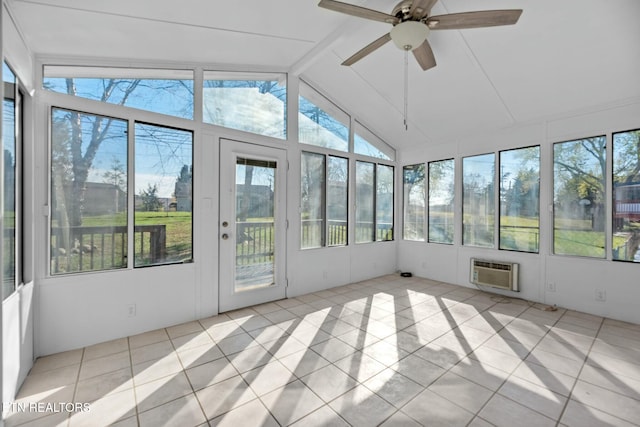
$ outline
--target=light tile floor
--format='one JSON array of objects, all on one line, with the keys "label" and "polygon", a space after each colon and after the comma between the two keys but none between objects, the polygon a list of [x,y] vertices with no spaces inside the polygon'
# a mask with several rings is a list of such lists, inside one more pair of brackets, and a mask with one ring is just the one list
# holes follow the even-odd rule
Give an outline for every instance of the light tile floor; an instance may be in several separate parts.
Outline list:
[{"label": "light tile floor", "polygon": [[[505,299],[475,290],[423,279],[388,276],[258,306],[38,359],[20,391],[16,405],[42,403],[41,411],[8,411],[6,426],[210,426],[455,426],[640,426],[640,326],[568,310],[545,311],[545,306],[515,299]],[[59,402],[90,403],[90,411],[66,411]]]}]

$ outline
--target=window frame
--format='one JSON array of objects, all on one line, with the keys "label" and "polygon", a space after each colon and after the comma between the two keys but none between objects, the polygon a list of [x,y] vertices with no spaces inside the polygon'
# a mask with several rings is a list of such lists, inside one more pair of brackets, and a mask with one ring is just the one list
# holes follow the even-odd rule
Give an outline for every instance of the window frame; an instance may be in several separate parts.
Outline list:
[{"label": "window frame", "polygon": [[[132,256],[129,256],[133,250],[130,227],[132,223],[129,208],[133,200],[130,194],[130,189],[133,181],[129,178],[132,172],[132,159],[133,151],[131,146],[132,136],[132,119],[124,118],[121,116],[109,115],[98,112],[90,112],[67,107],[62,107],[55,105],[50,105],[48,108],[48,169],[47,173],[48,177],[47,185],[48,197],[47,236],[47,266],[46,271],[48,277],[61,277],[88,274],[95,274],[126,270],[132,268]],[[127,163],[125,166],[127,177],[127,221],[126,228],[127,232],[126,257],[126,265],[122,267],[92,270],[82,270],[70,272],[63,272],[55,273],[52,271],[53,247],[52,243],[53,201],[53,186],[54,184],[52,171],[53,165],[53,112],[55,109],[81,114],[105,117],[125,122],[127,125]]]},{"label": "window frame", "polygon": [[[387,242],[394,241],[396,237],[395,234],[395,225],[396,221],[395,214],[396,173],[396,169],[394,165],[392,165],[381,163],[375,163],[374,176],[375,185],[374,204],[374,220],[375,238],[374,242]],[[378,205],[380,197],[378,185],[379,181],[379,168],[381,167],[390,168],[390,174],[392,182],[390,187],[391,191],[391,201],[390,205],[391,211],[391,223],[390,228],[386,231],[391,231],[391,238],[379,239],[378,237],[379,213],[379,207]]]},{"label": "window frame", "polygon": [[[204,69],[202,81],[202,95],[201,100],[202,116],[201,120],[204,125],[216,126],[234,130],[277,140],[281,142],[285,142],[290,138],[288,122],[288,114],[289,108],[287,104],[289,99],[289,75],[285,72],[265,72],[227,71],[208,69]],[[284,92],[285,90],[283,105],[284,109],[283,120],[282,136],[267,135],[267,134],[255,132],[237,127],[230,127],[215,123],[206,119],[205,108],[205,104],[207,99],[205,95],[205,85],[207,81],[253,81],[257,82],[270,81],[284,81]],[[216,75],[220,77],[216,79],[207,78],[212,75]]]},{"label": "window frame", "polygon": [[[58,103],[48,105],[48,146],[47,196],[49,208],[47,226],[47,259],[51,260],[53,247],[51,243],[53,188],[52,164],[53,144],[52,125],[53,111],[57,109],[87,115],[104,117],[125,122],[127,130],[127,162],[125,169],[127,180],[127,205],[126,214],[127,222],[126,265],[116,268],[111,268],[54,273],[51,261],[47,262],[46,273],[47,277],[56,278],[80,275],[101,274],[107,274],[111,272],[136,269],[193,263],[196,256],[196,247],[194,239],[194,227],[196,220],[196,213],[192,203],[191,220],[191,260],[177,261],[135,266],[135,176],[136,172],[135,165],[135,125],[140,124],[172,129],[190,133],[192,137],[191,161],[194,168],[195,154],[195,144],[196,130],[191,128],[147,119],[145,114],[112,114],[114,108],[119,108],[123,106],[110,106],[104,109],[96,108],[86,108],[82,109],[71,107],[62,106]],[[195,181],[192,177],[192,195],[195,191]],[[177,118],[178,122],[186,120]]]},{"label": "window frame", "polygon": [[[380,159],[368,158],[365,160],[360,156],[354,159],[355,163],[354,178],[354,190],[355,194],[354,199],[354,218],[355,222],[354,229],[354,242],[356,245],[363,244],[367,244],[383,242],[392,242],[396,240],[396,210],[395,206],[396,200],[396,168],[394,164],[385,163],[374,161]],[[369,164],[373,166],[372,193],[372,240],[360,241],[358,239],[357,227],[358,221],[358,163]],[[392,191],[391,216],[391,239],[378,239],[378,200],[379,196],[378,191],[378,166],[390,167],[392,171],[391,175],[393,182],[391,187]]]},{"label": "window frame", "polygon": [[[13,290],[6,295],[0,295],[0,300],[5,300],[16,293],[24,284],[24,259],[24,202],[23,195],[24,173],[24,104],[24,96],[25,90],[21,81],[9,63],[3,59],[3,67],[7,67],[14,77],[13,83],[4,81],[5,77],[3,73],[3,104],[5,99],[13,99],[14,117],[14,127],[13,142],[15,146],[14,161],[14,242],[13,248],[14,270]],[[2,251],[2,261],[6,258],[4,251]],[[3,122],[5,113],[3,108],[2,113]],[[3,220],[3,240],[5,224]],[[2,157],[4,163],[4,147]],[[3,210],[4,208],[4,195],[3,197]]]},{"label": "window frame", "polygon": [[[454,158],[445,158],[447,159],[436,160],[427,162],[425,179],[427,188],[425,205],[426,211],[426,216],[425,218],[426,224],[425,228],[426,234],[425,238],[426,242],[434,244],[453,245],[455,244],[456,232],[456,224],[457,218],[455,206],[456,200],[456,164]],[[453,216],[453,225],[454,229],[452,238],[450,242],[445,242],[432,240],[430,231],[431,227],[431,210],[430,197],[431,193],[430,178],[431,164],[442,162],[452,162],[453,170],[453,206],[452,210]]]},{"label": "window frame", "polygon": [[[393,162],[396,158],[396,150],[385,142],[373,132],[354,118],[352,128],[353,128],[354,142],[352,150],[354,154],[374,158],[380,161],[386,161]],[[386,157],[374,156],[364,153],[356,152],[355,142],[356,136],[358,137],[385,156]]]},{"label": "window frame", "polygon": [[[542,151],[541,145],[532,145],[507,149],[498,151],[497,160],[497,170],[499,174],[497,186],[498,196],[497,223],[498,233],[497,248],[504,251],[536,254],[540,254],[540,237],[541,233],[540,218],[540,185],[541,179],[542,159],[541,155]],[[531,251],[516,249],[505,248],[502,244],[502,199],[501,201],[502,185],[503,180],[502,177],[502,153],[530,149],[532,148],[538,148],[538,188],[537,207],[538,213],[537,242],[535,251]]]},{"label": "window frame", "polygon": [[[611,238],[611,260],[617,262],[629,263],[634,264],[640,263],[640,260],[632,259],[623,259],[616,255],[616,251],[620,248],[615,246],[614,238],[617,228],[615,215],[617,211],[616,176],[615,164],[616,158],[616,135],[634,132],[640,132],[640,128],[636,128],[621,131],[611,132],[611,163],[612,165],[610,177],[611,181],[611,194],[604,198],[611,201],[611,229],[610,236],[606,236]],[[640,183],[634,183],[631,185],[638,186],[635,193],[635,194],[640,195]]]},{"label": "window frame", "polygon": [[129,123],[134,127],[133,137],[128,139],[128,143],[133,145],[134,156],[128,161],[132,166],[133,172],[133,176],[128,182],[128,187],[127,196],[132,188],[134,201],[132,206],[127,208],[133,213],[132,219],[130,216],[129,221],[132,225],[132,242],[135,246],[135,233],[136,223],[135,215],[136,211],[135,204],[135,193],[137,169],[136,168],[136,140],[137,134],[135,131],[137,125],[150,126],[174,130],[191,134],[191,154],[190,158],[192,175],[191,186],[192,201],[191,206],[190,235],[191,251],[191,255],[190,259],[181,261],[165,261],[154,264],[148,264],[136,265],[136,252],[134,247],[132,253],[133,255],[128,257],[128,261],[132,260],[134,269],[193,263],[195,247],[194,240],[194,221],[195,213],[193,199],[195,185],[193,177],[194,171],[194,160],[195,132],[190,129],[186,129],[173,126],[138,120],[133,120]]},{"label": "window frame", "polygon": [[[301,223],[299,245],[299,249],[303,251],[325,248],[340,247],[344,247],[350,245],[349,236],[350,212],[349,205],[350,196],[349,185],[351,177],[349,157],[342,155],[323,153],[307,150],[300,150],[300,163],[302,166],[302,158],[305,154],[313,156],[322,156],[322,185],[320,190],[321,194],[321,210],[323,214],[321,230],[321,240],[320,245],[305,247],[302,245],[303,241],[302,222],[302,210],[300,213],[299,219]],[[329,158],[339,159],[346,161],[347,171],[347,175],[345,183],[346,197],[346,207],[347,211],[346,220],[346,228],[345,243],[335,244],[330,244],[329,210],[330,206],[328,202],[329,198]],[[300,187],[299,197],[302,202],[302,187]]]},{"label": "window frame", "polygon": [[[428,208],[428,163],[415,163],[417,164],[403,165],[402,168],[402,182],[403,202],[402,206],[403,212],[403,221],[402,240],[416,242],[427,242]],[[408,169],[414,169],[422,167],[424,174],[422,181],[422,185],[424,188],[424,194],[422,214],[422,235],[415,239],[407,237],[407,209],[411,200],[410,193],[407,193],[406,188],[406,175],[405,171]]]},{"label": "window frame", "polygon": [[[497,212],[496,208],[497,192],[496,186],[497,167],[497,156],[495,151],[461,157],[461,196],[462,194],[461,207],[462,211],[461,220],[462,231],[461,236],[461,246],[465,247],[485,249],[496,249],[496,243]],[[489,155],[493,156],[493,172],[491,175],[491,181],[493,184],[493,193],[491,199],[491,205],[493,209],[491,214],[486,217],[493,219],[491,238],[491,245],[482,246],[482,245],[465,243],[465,171],[464,160],[476,157],[488,156]]]},{"label": "window frame", "polygon": [[[298,128],[296,138],[299,143],[309,147],[313,147],[330,150],[343,153],[353,153],[352,147],[351,136],[353,129],[351,116],[319,91],[312,86],[301,79],[299,82],[297,97],[297,114]],[[300,117],[305,115],[300,111],[301,97],[321,110],[336,122],[344,126],[346,132],[345,139],[339,137],[342,145],[346,144],[345,148],[328,146],[306,141],[301,134]],[[319,122],[315,124],[321,126]]]},{"label": "window frame", "polygon": [[[197,113],[196,102],[196,74],[193,68],[155,68],[79,65],[60,65],[44,63],[42,67],[42,74],[41,87],[43,91],[113,106],[127,108],[137,111],[179,119],[193,122],[201,119],[196,117]],[[122,80],[177,81],[190,81],[192,86],[191,94],[190,115],[183,115],[167,112],[157,111],[127,103],[124,99],[119,102],[112,102],[108,100],[97,99],[94,97],[75,94],[49,89],[44,86],[47,78],[73,79]],[[136,92],[132,91],[127,97],[131,94]]]},{"label": "window frame", "polygon": [[[611,209],[607,209],[609,185],[607,172],[610,161],[608,153],[611,145],[606,134],[597,135],[589,136],[554,142],[551,145],[551,198],[552,214],[550,220],[550,254],[555,256],[566,257],[573,257],[597,260],[605,260],[609,258],[610,247],[606,230],[607,224],[606,217]],[[603,230],[603,251],[602,256],[596,256],[584,255],[573,253],[558,253],[556,250],[556,218],[557,212],[555,198],[556,200],[556,147],[568,143],[574,143],[595,138],[602,138],[604,145],[604,152],[606,164],[602,177],[604,179],[603,198],[604,207]]]}]

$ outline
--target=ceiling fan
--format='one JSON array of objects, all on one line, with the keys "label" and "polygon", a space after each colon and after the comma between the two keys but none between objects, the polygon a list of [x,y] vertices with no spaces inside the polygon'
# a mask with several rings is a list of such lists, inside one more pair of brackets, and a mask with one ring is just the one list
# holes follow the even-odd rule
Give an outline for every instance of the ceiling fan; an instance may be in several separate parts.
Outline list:
[{"label": "ceiling fan", "polygon": [[438,0],[404,0],[397,4],[390,14],[333,0],[321,0],[318,6],[335,11],[366,19],[392,24],[393,28],[390,32],[377,39],[344,61],[342,65],[350,66],[390,41],[394,42],[398,48],[407,51],[411,51],[422,69],[426,70],[436,66],[436,61],[432,50],[427,38],[431,30],[458,29],[464,29],[508,25],[514,25],[523,11],[519,9],[505,10],[493,10],[457,13],[435,16],[430,15],[431,9]]}]

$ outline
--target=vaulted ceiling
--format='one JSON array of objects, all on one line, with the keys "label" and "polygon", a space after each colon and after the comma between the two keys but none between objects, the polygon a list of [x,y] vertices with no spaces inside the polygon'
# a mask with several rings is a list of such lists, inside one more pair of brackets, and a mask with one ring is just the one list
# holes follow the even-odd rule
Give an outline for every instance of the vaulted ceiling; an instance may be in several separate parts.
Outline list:
[{"label": "vaulted ceiling", "polygon": [[[403,123],[404,97],[404,53],[389,43],[349,68],[339,63],[390,29],[390,25],[352,17],[317,7],[318,0],[183,0],[7,0],[8,8],[33,54],[110,59],[177,64],[207,64],[215,67],[285,71],[300,75],[354,115],[392,145],[400,149],[469,138],[474,134],[584,112],[640,100],[640,1],[620,0],[613,2],[598,0],[438,0],[431,15],[490,9],[524,9],[516,26],[431,32],[429,38],[438,66],[425,72],[410,57],[409,66],[409,128],[406,132]],[[390,13],[396,0],[344,0],[346,2]]]}]

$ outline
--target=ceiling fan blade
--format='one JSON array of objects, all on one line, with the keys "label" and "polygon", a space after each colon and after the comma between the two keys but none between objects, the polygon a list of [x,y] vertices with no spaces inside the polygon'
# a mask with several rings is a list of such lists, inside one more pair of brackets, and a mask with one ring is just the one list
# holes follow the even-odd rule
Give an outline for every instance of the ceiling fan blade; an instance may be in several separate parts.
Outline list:
[{"label": "ceiling fan blade", "polygon": [[411,14],[414,19],[421,19],[428,15],[435,4],[438,0],[415,0],[411,7]]},{"label": "ceiling fan blade", "polygon": [[391,15],[385,13],[370,9],[332,0],[321,0],[318,5],[320,7],[346,14],[362,18],[386,23],[395,24],[399,23],[399,19]]},{"label": "ceiling fan blade", "polygon": [[481,11],[458,13],[443,15],[429,17],[426,22],[431,30],[456,29],[464,29],[497,26],[508,25],[512,25],[517,22],[523,10],[490,10],[488,11]]},{"label": "ceiling fan blade", "polygon": [[389,32],[366,46],[344,61],[341,65],[349,66],[353,64],[366,56],[382,46],[391,40]]},{"label": "ceiling fan blade", "polygon": [[423,70],[427,70],[436,66],[436,61],[432,50],[428,40],[425,40],[420,46],[412,51],[415,58]]}]

